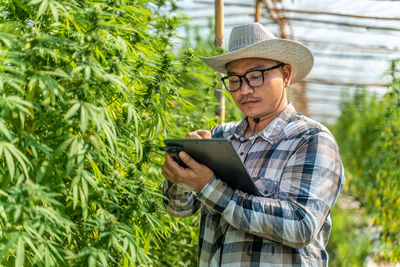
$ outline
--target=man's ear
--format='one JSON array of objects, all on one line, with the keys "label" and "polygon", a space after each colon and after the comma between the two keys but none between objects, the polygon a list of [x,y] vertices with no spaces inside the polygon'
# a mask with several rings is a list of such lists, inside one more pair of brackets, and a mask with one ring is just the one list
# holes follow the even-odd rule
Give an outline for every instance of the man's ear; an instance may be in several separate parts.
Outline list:
[{"label": "man's ear", "polygon": [[292,70],[291,65],[287,64],[285,64],[282,69],[283,75],[283,84],[285,88],[289,87],[291,78]]}]

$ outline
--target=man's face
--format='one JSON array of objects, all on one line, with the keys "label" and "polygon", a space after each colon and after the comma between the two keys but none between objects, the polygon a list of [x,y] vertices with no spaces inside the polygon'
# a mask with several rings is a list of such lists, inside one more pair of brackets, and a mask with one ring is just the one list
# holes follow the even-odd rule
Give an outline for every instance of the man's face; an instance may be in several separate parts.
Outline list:
[{"label": "man's face", "polygon": [[[267,116],[276,115],[276,111],[287,105],[286,92],[282,89],[288,86],[290,81],[291,68],[290,65],[283,65],[285,66],[264,72],[264,83],[262,86],[254,87],[250,87],[243,78],[240,89],[234,92],[231,92],[231,95],[239,109],[247,116],[251,118],[259,118]],[[246,58],[230,62],[226,67],[228,75],[233,74],[242,75],[247,72],[253,70],[270,68],[280,63],[272,60],[257,58]]]}]

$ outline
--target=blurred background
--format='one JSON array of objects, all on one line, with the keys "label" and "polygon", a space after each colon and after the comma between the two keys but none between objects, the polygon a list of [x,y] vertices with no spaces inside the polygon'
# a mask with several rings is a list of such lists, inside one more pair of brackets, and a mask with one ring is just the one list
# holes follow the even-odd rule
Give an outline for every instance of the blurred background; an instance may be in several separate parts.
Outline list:
[{"label": "blurred background", "polygon": [[[237,25],[258,21],[268,28],[278,37],[288,38],[302,43],[311,49],[315,57],[314,67],[305,82],[291,87],[291,100],[299,111],[317,120],[332,124],[340,114],[339,105],[343,90],[352,93],[357,86],[362,86],[374,94],[381,96],[387,91],[385,85],[391,81],[387,71],[390,65],[390,61],[399,57],[400,45],[400,1],[351,1],[347,0],[331,1],[316,1],[294,0],[285,1],[271,0],[266,1],[226,0],[223,1],[224,28],[224,43],[227,50],[231,28]],[[186,0],[176,2],[182,12],[193,20],[189,25],[199,27],[201,36],[205,38],[210,34],[209,20],[214,18],[214,0]],[[180,36],[189,37],[184,29],[180,29]]]}]

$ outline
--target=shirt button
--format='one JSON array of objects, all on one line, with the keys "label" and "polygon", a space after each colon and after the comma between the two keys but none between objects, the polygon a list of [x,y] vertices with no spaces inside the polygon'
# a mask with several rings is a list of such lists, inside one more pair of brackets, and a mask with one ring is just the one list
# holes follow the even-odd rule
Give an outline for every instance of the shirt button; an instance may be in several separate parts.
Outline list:
[{"label": "shirt button", "polygon": [[240,154],[241,156],[244,155],[244,152],[241,152]]}]

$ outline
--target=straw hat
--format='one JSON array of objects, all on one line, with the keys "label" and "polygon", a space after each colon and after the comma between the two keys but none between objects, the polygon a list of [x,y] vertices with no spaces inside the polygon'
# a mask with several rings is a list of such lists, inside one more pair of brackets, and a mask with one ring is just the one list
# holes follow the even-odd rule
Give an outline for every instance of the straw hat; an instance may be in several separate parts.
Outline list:
[{"label": "straw hat", "polygon": [[290,64],[292,68],[292,84],[301,81],[310,71],[313,65],[314,59],[312,52],[308,48],[301,44],[290,40],[276,38],[273,34],[259,23],[252,23],[246,25],[238,26],[233,28],[230,37],[229,42],[228,53],[211,57],[200,57],[206,64],[219,72],[226,74],[226,64],[235,60],[245,58],[263,58],[273,60],[287,64]]}]

